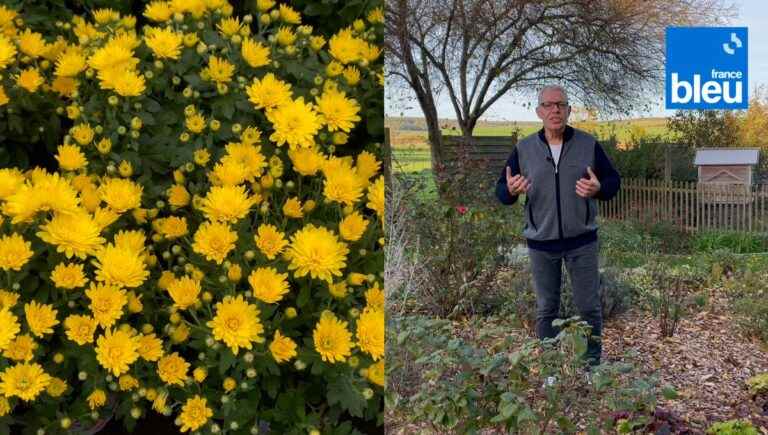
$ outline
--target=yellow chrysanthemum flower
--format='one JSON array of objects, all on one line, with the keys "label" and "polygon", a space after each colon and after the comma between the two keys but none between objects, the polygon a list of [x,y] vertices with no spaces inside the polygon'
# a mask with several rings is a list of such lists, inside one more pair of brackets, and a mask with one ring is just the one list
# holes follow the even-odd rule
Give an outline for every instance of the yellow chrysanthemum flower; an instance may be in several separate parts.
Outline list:
[{"label": "yellow chrysanthemum flower", "polygon": [[329,39],[329,52],[331,56],[343,64],[355,63],[362,58],[362,52],[365,48],[365,41],[354,36],[352,28],[347,28],[343,29]]},{"label": "yellow chrysanthemum flower", "polygon": [[47,46],[42,34],[34,32],[31,29],[27,28],[23,33],[18,36],[18,45],[21,52],[32,58],[36,58],[41,56],[47,52]]},{"label": "yellow chrysanthemum flower", "polygon": [[63,262],[58,264],[51,273],[51,280],[57,288],[68,289],[72,289],[84,286],[89,282],[83,270],[83,265],[75,263],[68,264]]},{"label": "yellow chrysanthemum flower", "polygon": [[212,81],[225,84],[230,82],[235,70],[235,66],[226,59],[215,56],[211,56],[209,59],[208,66],[201,71],[202,74]]},{"label": "yellow chrysanthemum flower", "polygon": [[362,196],[365,183],[352,166],[345,164],[339,159],[334,158],[323,170],[325,177],[324,181],[323,194],[328,201],[337,202],[347,205],[354,205]]},{"label": "yellow chrysanthemum flower", "polygon": [[113,223],[119,218],[119,214],[113,210],[108,208],[97,208],[93,213],[93,219],[101,231]]},{"label": "yellow chrysanthemum flower", "polygon": [[361,54],[364,59],[369,62],[373,62],[381,56],[382,52],[381,48],[375,45],[370,44],[366,43],[362,45]]},{"label": "yellow chrysanthemum flower", "polygon": [[294,276],[298,278],[308,274],[314,279],[320,279],[331,283],[334,276],[341,276],[341,271],[346,265],[346,261],[349,250],[345,243],[339,241],[337,236],[329,229],[309,224],[291,236],[291,243],[285,255],[290,262],[288,269],[295,270]]},{"label": "yellow chrysanthemum flower", "polygon": [[127,297],[125,291],[113,286],[105,284],[96,284],[92,283],[90,287],[85,293],[91,302],[89,307],[93,313],[95,320],[104,328],[110,328],[123,314],[123,308],[127,302]]},{"label": "yellow chrysanthemum flower", "polygon": [[146,88],[145,77],[134,71],[127,71],[120,74],[113,75],[107,80],[102,82],[102,84],[107,83],[107,89],[113,89],[119,95],[125,97],[134,97],[142,95]]},{"label": "yellow chrysanthemum flower", "polygon": [[264,330],[259,317],[260,312],[256,305],[248,304],[241,294],[236,297],[225,296],[223,301],[216,304],[216,313],[212,321],[207,322],[207,326],[212,329],[214,338],[225,343],[236,356],[240,348],[252,349],[252,342],[262,343],[264,339],[261,335]]},{"label": "yellow chrysanthemum flower", "polygon": [[260,12],[265,12],[272,8],[275,4],[275,0],[257,0],[256,3],[257,7]]},{"label": "yellow chrysanthemum flower", "polygon": [[201,291],[201,286],[199,281],[187,276],[179,278],[170,283],[167,290],[174,302],[174,307],[184,310],[198,302],[198,298]]},{"label": "yellow chrysanthemum flower", "polygon": [[208,220],[213,221],[230,223],[234,223],[248,215],[251,208],[256,202],[256,198],[249,196],[244,186],[213,186],[203,200],[201,209]]},{"label": "yellow chrysanthemum flower", "polygon": [[278,254],[280,254],[288,243],[285,237],[284,233],[280,232],[275,226],[268,224],[261,224],[258,229],[254,238],[257,248],[270,260],[275,259]]},{"label": "yellow chrysanthemum flower", "polygon": [[254,68],[256,68],[270,64],[271,60],[270,55],[270,48],[258,41],[249,38],[245,38],[242,42],[241,49],[241,55],[248,65]]},{"label": "yellow chrysanthemum flower", "polygon": [[189,204],[191,197],[189,193],[183,185],[175,184],[166,191],[170,205],[177,208],[184,207]]},{"label": "yellow chrysanthemum flower", "polygon": [[322,95],[316,98],[318,112],[322,115],[329,131],[333,132],[338,130],[348,132],[355,126],[355,123],[361,120],[359,115],[360,107],[356,100],[347,98],[345,93],[335,88],[326,88]]},{"label": "yellow chrysanthemum flower", "polygon": [[7,271],[12,270],[19,271],[27,263],[34,253],[31,248],[31,242],[27,241],[18,233],[14,233],[0,237],[0,269]]},{"label": "yellow chrysanthemum flower", "polygon": [[357,320],[356,325],[357,329],[356,333],[357,343],[359,347],[362,351],[370,354],[375,361],[383,357],[385,349],[385,318],[384,311],[375,309],[365,308]]},{"label": "yellow chrysanthemum flower", "polygon": [[[133,71],[140,61],[133,56],[133,51],[129,48],[116,42],[115,40],[111,40],[102,47],[96,50],[88,59],[88,65],[92,68],[100,73],[108,73],[109,76],[117,75],[121,72]],[[103,81],[102,75],[98,78]]]},{"label": "yellow chrysanthemum flower", "polygon": [[320,35],[310,36],[310,48],[315,51],[319,51],[323,48],[327,41],[326,40],[323,36]]},{"label": "yellow chrysanthemum flower", "polygon": [[301,24],[301,17],[300,13],[296,11],[296,10],[289,6],[284,4],[280,4],[279,9],[280,19],[285,22],[289,24]]},{"label": "yellow chrysanthemum flower", "polygon": [[230,17],[221,20],[215,27],[225,36],[230,37],[240,34],[242,29],[248,29],[245,31],[250,31],[249,27],[243,27],[243,25],[240,21],[238,17]]},{"label": "yellow chrysanthemum flower", "polygon": [[191,132],[197,134],[201,133],[204,129],[206,125],[206,120],[202,115],[198,113],[194,113],[186,118],[185,123],[186,128]]},{"label": "yellow chrysanthemum flower", "polygon": [[339,224],[339,232],[342,238],[349,241],[356,241],[360,239],[366,230],[369,222],[357,211],[345,217]]},{"label": "yellow chrysanthemum flower", "polygon": [[310,103],[305,103],[303,97],[298,98],[281,105],[274,109],[267,112],[267,118],[271,123],[275,131],[270,135],[270,139],[280,145],[288,143],[290,147],[295,147],[299,146],[310,147],[315,144],[314,137],[322,126],[321,118]]},{"label": "yellow chrysanthemum flower", "polygon": [[99,188],[99,194],[102,200],[108,204],[111,209],[118,213],[121,213],[141,206],[141,196],[143,192],[143,186],[130,180],[119,178],[109,178],[103,182]]},{"label": "yellow chrysanthemum flower", "polygon": [[367,368],[366,374],[366,378],[371,382],[379,386],[384,387],[385,383],[385,359],[380,359],[379,361],[373,364]]},{"label": "yellow chrysanthemum flower", "polygon": [[367,19],[370,23],[375,24],[379,24],[384,23],[384,13],[382,8],[381,7],[377,7],[369,12],[367,16]]},{"label": "yellow chrysanthemum flower", "polygon": [[295,197],[290,197],[292,198],[287,199],[282,208],[283,213],[286,217],[299,219],[303,217],[302,205],[299,199]]},{"label": "yellow chrysanthemum flower", "polygon": [[47,374],[39,364],[35,363],[20,363],[14,366],[6,368],[0,376],[0,392],[7,398],[18,397],[22,400],[27,401],[33,400],[47,387],[51,380],[51,376]]},{"label": "yellow chrysanthemum flower", "polygon": [[109,244],[95,254],[96,260],[92,262],[96,266],[95,277],[97,281],[102,281],[109,285],[132,288],[142,285],[149,275],[141,255],[133,250],[122,246],[116,246]]},{"label": "yellow chrysanthemum flower", "polygon": [[50,396],[55,398],[60,396],[66,391],[67,387],[67,383],[63,380],[56,377],[52,377],[50,382],[46,388],[46,391]]},{"label": "yellow chrysanthemum flower", "polygon": [[128,331],[122,330],[114,330],[109,329],[101,336],[97,339],[96,352],[96,358],[100,365],[115,376],[119,376],[128,371],[131,364],[135,362],[139,357],[138,350],[138,337]]},{"label": "yellow chrysanthemum flower", "polygon": [[288,150],[288,155],[293,165],[293,169],[300,174],[304,176],[314,176],[322,166],[324,158],[315,148],[296,148]]},{"label": "yellow chrysanthemum flower", "polygon": [[186,217],[181,217],[171,216],[161,220],[159,231],[163,236],[170,240],[185,236],[188,232]]},{"label": "yellow chrysanthemum flower", "polygon": [[385,193],[384,176],[382,175],[377,178],[369,187],[367,197],[368,201],[366,205],[369,209],[374,210],[379,218],[383,220],[384,216],[385,198]]},{"label": "yellow chrysanthemum flower", "polygon": [[[265,156],[261,152],[261,147],[252,144],[240,143],[228,143],[225,148],[227,155],[222,158],[222,162],[234,161],[243,165],[247,171],[246,179],[252,182],[254,178],[260,176],[263,170],[267,165]],[[259,129],[249,128],[250,135],[258,141],[260,136]]]},{"label": "yellow chrysanthemum flower", "polygon": [[55,75],[58,77],[67,78],[74,77],[86,69],[87,65],[85,57],[80,49],[69,49],[63,53],[57,58],[56,62]]},{"label": "yellow chrysanthemum flower", "polygon": [[322,360],[330,363],[343,362],[351,355],[352,343],[352,335],[347,328],[347,322],[339,320],[331,311],[324,311],[315,327],[313,334],[313,338],[315,349],[320,355]]},{"label": "yellow chrysanthemum flower", "polygon": [[199,227],[194,236],[193,251],[204,256],[207,260],[216,262],[217,264],[221,264],[232,249],[234,249],[237,238],[237,234],[231,230],[228,224],[219,222],[205,222]]},{"label": "yellow chrysanthemum flower", "polygon": [[43,241],[57,247],[57,252],[64,253],[67,258],[71,258],[73,255],[83,259],[99,250],[105,241],[100,235],[100,228],[91,215],[84,213],[68,214],[56,213],[53,218],[44,225],[40,225],[40,231],[36,235]]},{"label": "yellow chrysanthemum flower", "polygon": [[141,358],[147,361],[158,361],[163,355],[162,340],[156,337],[154,333],[144,334],[139,336],[139,346],[138,351]]},{"label": "yellow chrysanthemum flower", "polygon": [[379,286],[378,282],[375,282],[373,286],[365,292],[366,306],[373,309],[384,311],[385,309],[385,296],[383,290]]},{"label": "yellow chrysanthemum flower", "polygon": [[362,151],[356,158],[356,170],[361,179],[367,180],[378,173],[381,166],[381,162],[377,160],[375,155],[367,151]]},{"label": "yellow chrysanthemum flower", "polygon": [[91,126],[86,123],[75,125],[70,131],[70,133],[75,140],[81,145],[87,145],[91,143],[94,137],[95,132]]},{"label": "yellow chrysanthemum flower", "polygon": [[98,9],[92,11],[92,15],[94,19],[97,23],[102,25],[110,23],[114,21],[120,20],[120,13],[112,9],[106,8]]},{"label": "yellow chrysanthemum flower", "polygon": [[197,430],[207,423],[208,419],[213,416],[213,412],[206,404],[207,399],[204,398],[196,394],[193,398],[188,399],[182,408],[181,414],[179,415],[180,429],[181,432],[192,431]]},{"label": "yellow chrysanthemum flower", "polygon": [[349,86],[356,86],[361,80],[360,70],[353,66],[347,66],[343,71],[342,75]]},{"label": "yellow chrysanthemum flower", "polygon": [[18,318],[11,312],[7,306],[3,306],[0,310],[0,350],[7,349],[14,339],[20,330],[20,325],[18,322]]},{"label": "yellow chrysanthemum flower", "polygon": [[16,47],[14,43],[6,36],[0,34],[0,70],[4,70],[14,59],[16,54]]},{"label": "yellow chrysanthemum flower", "polygon": [[269,347],[270,352],[277,363],[280,363],[288,361],[297,355],[297,344],[290,338],[282,335],[279,330],[276,329],[273,340]]},{"label": "yellow chrysanthemum flower", "polygon": [[3,207],[3,213],[12,218],[12,224],[30,221],[35,214],[42,211],[51,211],[71,214],[75,214],[82,211],[78,208],[79,200],[75,189],[62,177],[58,173],[49,174],[43,170],[36,170],[32,172],[31,183],[25,183],[12,195],[8,197]]},{"label": "yellow chrysanthemum flower", "polygon": [[146,238],[144,232],[140,230],[129,230],[131,231],[121,230],[114,237],[114,246],[127,249],[138,254],[143,253],[145,249]]},{"label": "yellow chrysanthemum flower", "polygon": [[0,309],[6,309],[14,307],[18,301],[20,295],[17,293],[4,290],[0,290]]},{"label": "yellow chrysanthemum flower", "polygon": [[38,346],[32,337],[26,334],[22,335],[19,335],[8,344],[3,351],[3,356],[12,360],[26,362],[31,361],[34,357],[34,352]]},{"label": "yellow chrysanthemum flower", "polygon": [[177,352],[161,357],[157,364],[158,375],[166,384],[184,386],[184,381],[188,378],[187,371],[191,365],[181,357],[180,357]]},{"label": "yellow chrysanthemum flower", "polygon": [[84,345],[88,343],[93,343],[95,330],[98,324],[96,320],[90,316],[74,315],[70,315],[64,320],[65,332],[68,338],[79,345]]},{"label": "yellow chrysanthemum flower", "polygon": [[292,45],[296,41],[297,37],[294,31],[289,27],[283,26],[278,29],[275,35],[277,41],[279,45],[286,47]]},{"label": "yellow chrysanthemum flower", "polygon": [[34,67],[29,67],[16,76],[16,84],[20,87],[32,93],[36,92],[39,87],[44,84],[44,80],[38,69]]},{"label": "yellow chrysanthemum flower", "polygon": [[88,165],[88,160],[78,145],[60,145],[57,149],[58,152],[55,157],[58,162],[61,169],[65,171],[75,171],[83,168]]},{"label": "yellow chrysanthemum flower", "polygon": [[61,96],[69,98],[72,97],[73,93],[78,89],[79,83],[78,81],[72,78],[68,77],[56,77],[51,84],[51,88],[57,93]]},{"label": "yellow chrysanthemum flower", "polygon": [[147,4],[143,13],[144,16],[149,19],[156,22],[164,22],[168,20],[172,17],[174,11],[170,6],[168,2],[164,1],[152,1],[151,3]]},{"label": "yellow chrysanthemum flower", "polygon": [[174,31],[170,28],[153,28],[149,27],[144,40],[146,44],[152,51],[156,58],[162,59],[166,58],[176,60],[180,57],[183,40],[183,35]]},{"label": "yellow chrysanthemum flower", "polygon": [[100,389],[96,389],[86,399],[91,410],[95,410],[103,406],[106,402],[106,393]]},{"label": "yellow chrysanthemum flower", "polygon": [[129,391],[139,387],[139,383],[137,379],[132,376],[128,374],[123,374],[125,375],[120,376],[118,380],[118,384],[121,391]]},{"label": "yellow chrysanthemum flower", "polygon": [[254,269],[249,276],[248,281],[253,291],[253,296],[258,299],[266,303],[276,303],[283,299],[284,295],[288,293],[290,289],[288,281],[288,274],[279,273],[276,268],[266,267]]},{"label": "yellow chrysanthemum flower", "polygon": [[58,310],[54,310],[52,305],[46,304],[41,304],[34,300],[24,305],[25,317],[30,330],[36,337],[41,337],[46,334],[53,333],[53,326],[60,324],[56,317]]},{"label": "yellow chrysanthemum flower", "polygon": [[25,178],[22,172],[17,168],[2,168],[0,171],[0,200],[4,200],[16,193],[23,184],[24,184]]},{"label": "yellow chrysanthemum flower", "polygon": [[291,101],[292,97],[291,84],[278,79],[274,74],[270,72],[260,79],[254,79],[252,84],[245,89],[250,101],[256,109],[272,109],[283,105]]}]

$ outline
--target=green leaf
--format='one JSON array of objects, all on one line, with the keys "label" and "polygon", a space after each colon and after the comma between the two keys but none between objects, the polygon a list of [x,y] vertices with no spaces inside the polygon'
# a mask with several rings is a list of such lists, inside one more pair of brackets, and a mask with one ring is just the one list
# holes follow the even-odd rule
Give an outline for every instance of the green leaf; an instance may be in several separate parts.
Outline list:
[{"label": "green leaf", "polygon": [[668,400],[673,400],[678,398],[679,396],[676,390],[672,386],[668,385],[664,387],[663,386],[662,392],[663,396]]},{"label": "green leaf", "polygon": [[309,301],[310,297],[310,291],[308,286],[303,286],[299,294],[296,302],[298,307],[301,308]]},{"label": "green leaf", "polygon": [[358,417],[362,417],[366,402],[359,389],[354,386],[349,375],[340,375],[329,382],[327,396],[328,403],[332,405],[338,404],[353,416]]},{"label": "green leaf", "polygon": [[236,358],[228,348],[222,350],[221,354],[221,358],[219,362],[219,371],[221,375],[224,375],[229,368],[236,362]]}]

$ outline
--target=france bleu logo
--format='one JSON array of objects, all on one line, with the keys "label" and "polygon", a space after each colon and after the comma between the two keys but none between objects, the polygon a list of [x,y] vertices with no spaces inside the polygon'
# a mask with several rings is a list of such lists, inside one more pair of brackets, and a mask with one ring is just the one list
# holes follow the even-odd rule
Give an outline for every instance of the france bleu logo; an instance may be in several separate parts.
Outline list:
[{"label": "france bleu logo", "polygon": [[666,31],[666,69],[665,100],[667,109],[746,109],[748,105],[748,77],[747,73],[748,55],[748,31],[746,27],[668,27]]}]

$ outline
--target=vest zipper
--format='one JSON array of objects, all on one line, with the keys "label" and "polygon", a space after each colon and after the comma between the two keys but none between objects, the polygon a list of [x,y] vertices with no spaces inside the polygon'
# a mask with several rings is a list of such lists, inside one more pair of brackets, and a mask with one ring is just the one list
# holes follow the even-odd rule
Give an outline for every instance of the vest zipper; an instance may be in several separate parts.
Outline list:
[{"label": "vest zipper", "polygon": [[551,150],[547,143],[545,147],[549,154],[551,163],[553,164],[555,175],[556,195],[558,223],[559,237],[562,240],[564,237],[563,231],[560,198],[559,174],[558,171],[559,161],[561,161],[563,157],[565,151],[564,142],[562,145],[560,157],[557,163],[555,163]]}]

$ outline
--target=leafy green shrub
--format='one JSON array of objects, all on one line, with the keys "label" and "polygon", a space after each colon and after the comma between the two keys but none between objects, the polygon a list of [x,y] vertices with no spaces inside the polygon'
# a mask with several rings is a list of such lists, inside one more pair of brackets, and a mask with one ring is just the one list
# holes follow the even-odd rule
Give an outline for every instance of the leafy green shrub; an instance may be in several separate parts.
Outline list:
[{"label": "leafy green shrub", "polygon": [[750,422],[742,420],[730,420],[728,421],[715,423],[707,429],[707,434],[718,435],[759,435],[759,433]]},{"label": "leafy green shrub", "polygon": [[759,394],[768,393],[768,373],[763,373],[749,378],[746,382],[751,393],[756,395]]},{"label": "leafy green shrub", "polygon": [[696,233],[692,241],[692,248],[697,252],[714,252],[718,250],[726,250],[735,253],[751,253],[764,252],[768,250],[768,238],[760,235],[741,231],[711,230]]},{"label": "leafy green shrub", "polygon": [[759,338],[768,344],[768,300],[763,290],[753,295],[743,297],[735,301],[733,305],[733,309],[736,315],[736,320],[738,325],[745,333]]}]

